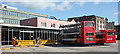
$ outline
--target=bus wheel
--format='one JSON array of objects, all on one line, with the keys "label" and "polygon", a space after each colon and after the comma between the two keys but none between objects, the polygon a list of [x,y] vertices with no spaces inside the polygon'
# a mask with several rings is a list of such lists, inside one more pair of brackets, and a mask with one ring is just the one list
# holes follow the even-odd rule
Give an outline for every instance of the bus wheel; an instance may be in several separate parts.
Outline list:
[{"label": "bus wheel", "polygon": [[96,45],[99,45],[99,43],[96,43]]},{"label": "bus wheel", "polygon": [[100,45],[104,45],[104,43],[100,43]]},{"label": "bus wheel", "polygon": [[101,41],[100,40],[99,45],[103,45],[105,44]]},{"label": "bus wheel", "polygon": [[76,40],[74,44],[77,45],[78,45],[78,42]]}]

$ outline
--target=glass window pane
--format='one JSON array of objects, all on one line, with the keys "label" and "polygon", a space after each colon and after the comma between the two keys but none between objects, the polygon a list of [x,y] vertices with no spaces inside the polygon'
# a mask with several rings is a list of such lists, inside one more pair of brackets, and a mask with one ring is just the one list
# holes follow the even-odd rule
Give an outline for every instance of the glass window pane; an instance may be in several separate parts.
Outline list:
[{"label": "glass window pane", "polygon": [[86,36],[93,36],[95,34],[93,33],[86,33]]},{"label": "glass window pane", "polygon": [[114,35],[116,34],[113,32],[107,32],[108,37],[109,36]]},{"label": "glass window pane", "polygon": [[51,27],[55,27],[55,24],[51,24]]},{"label": "glass window pane", "polygon": [[85,25],[87,27],[93,27],[93,23],[89,22],[86,22]]},{"label": "glass window pane", "polygon": [[45,22],[41,22],[41,26],[44,27],[46,27],[46,23]]}]

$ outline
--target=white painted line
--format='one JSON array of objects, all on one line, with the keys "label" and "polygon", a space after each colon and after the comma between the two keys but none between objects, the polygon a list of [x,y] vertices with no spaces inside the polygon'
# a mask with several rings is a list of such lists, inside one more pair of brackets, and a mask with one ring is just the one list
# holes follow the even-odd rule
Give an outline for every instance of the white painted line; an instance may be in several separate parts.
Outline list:
[{"label": "white painted line", "polygon": [[96,46],[99,47],[111,47],[109,46]]},{"label": "white painted line", "polygon": [[64,47],[67,48],[94,48],[92,47]]},{"label": "white painted line", "polygon": [[94,48],[92,47],[79,47],[82,48]]}]

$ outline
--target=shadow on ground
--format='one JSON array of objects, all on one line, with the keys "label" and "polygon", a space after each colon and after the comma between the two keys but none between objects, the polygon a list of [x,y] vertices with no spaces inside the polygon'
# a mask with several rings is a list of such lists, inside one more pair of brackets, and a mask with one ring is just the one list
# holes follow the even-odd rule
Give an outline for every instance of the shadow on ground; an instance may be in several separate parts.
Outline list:
[{"label": "shadow on ground", "polygon": [[84,47],[97,46],[110,46],[108,45],[46,45],[44,46],[56,47]]}]

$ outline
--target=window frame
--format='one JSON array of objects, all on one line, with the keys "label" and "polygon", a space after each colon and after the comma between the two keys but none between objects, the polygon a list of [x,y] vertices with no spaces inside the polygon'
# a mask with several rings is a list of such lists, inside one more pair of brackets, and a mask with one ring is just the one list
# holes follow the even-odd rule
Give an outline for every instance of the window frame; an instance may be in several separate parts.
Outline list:
[{"label": "window frame", "polygon": [[51,27],[54,27],[55,29],[55,24],[53,23],[52,22]]},{"label": "window frame", "polygon": [[41,27],[46,27],[46,22],[41,22]]}]

